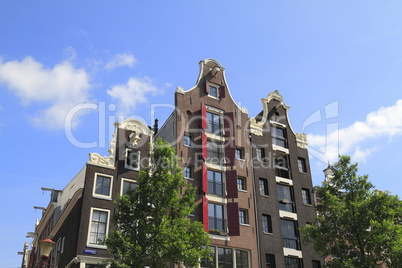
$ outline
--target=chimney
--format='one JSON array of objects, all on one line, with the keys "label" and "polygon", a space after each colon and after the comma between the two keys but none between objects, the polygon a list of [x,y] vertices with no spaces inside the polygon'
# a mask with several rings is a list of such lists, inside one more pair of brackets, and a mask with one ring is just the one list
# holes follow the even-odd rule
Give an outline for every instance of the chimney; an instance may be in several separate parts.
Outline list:
[{"label": "chimney", "polygon": [[155,119],[155,122],[153,127],[154,133],[155,135],[158,131],[158,119]]}]

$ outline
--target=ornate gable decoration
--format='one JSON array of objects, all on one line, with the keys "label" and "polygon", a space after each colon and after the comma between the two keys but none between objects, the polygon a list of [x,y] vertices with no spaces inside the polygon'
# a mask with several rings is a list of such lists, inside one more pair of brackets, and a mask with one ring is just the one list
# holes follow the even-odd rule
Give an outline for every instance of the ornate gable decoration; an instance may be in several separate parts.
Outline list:
[{"label": "ornate gable decoration", "polygon": [[111,168],[115,168],[114,163],[115,158],[116,142],[117,128],[128,130],[134,132],[130,134],[130,142],[135,146],[140,138],[140,134],[149,135],[147,136],[152,136],[154,133],[149,127],[140,121],[136,119],[127,119],[120,123],[118,122],[115,123],[115,132],[112,139],[110,143],[110,147],[108,151],[110,156],[102,156],[97,153],[89,153],[89,161],[86,163],[104,167]]},{"label": "ornate gable decoration", "polygon": [[151,136],[155,133],[153,131],[149,129],[149,127],[142,122],[136,119],[127,119],[122,122],[121,123],[117,122],[115,124],[116,127],[134,132],[138,134],[144,134],[150,136]]},{"label": "ornate gable decoration", "polygon": [[263,125],[266,123],[268,115],[268,103],[272,100],[276,100],[279,102],[276,106],[282,106],[287,110],[291,107],[289,106],[288,106],[284,103],[282,95],[280,95],[278,90],[274,90],[276,91],[269,93],[268,97],[266,98],[261,99],[261,100],[263,104],[263,114],[261,120],[262,121],[258,121],[254,118],[250,118],[250,129],[251,133],[256,135],[258,136],[262,136],[263,134]]}]

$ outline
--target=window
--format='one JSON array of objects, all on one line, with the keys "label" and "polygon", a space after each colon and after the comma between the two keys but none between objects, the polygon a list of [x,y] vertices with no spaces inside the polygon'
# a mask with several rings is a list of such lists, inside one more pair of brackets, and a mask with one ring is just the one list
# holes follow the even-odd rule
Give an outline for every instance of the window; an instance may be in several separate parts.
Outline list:
[{"label": "window", "polygon": [[278,184],[277,187],[278,191],[279,209],[281,210],[295,213],[294,198],[293,190],[292,187],[280,184]]},{"label": "window", "polygon": [[246,251],[240,250],[236,250],[236,268],[247,268],[249,267],[248,256],[248,252]]},{"label": "window", "polygon": [[265,179],[260,178],[259,181],[259,187],[260,195],[268,196],[269,195],[268,186],[268,181]]},{"label": "window", "polygon": [[275,257],[275,255],[271,254],[266,254],[266,268],[276,268]]},{"label": "window", "polygon": [[109,211],[97,209],[92,209],[91,213],[90,228],[88,243],[88,244],[95,245],[104,245],[105,236],[107,235],[109,212]]},{"label": "window", "polygon": [[221,126],[221,116],[218,114],[213,113],[209,112],[206,112],[207,131],[214,134],[218,135],[222,135]]},{"label": "window", "polygon": [[215,268],[216,266],[216,247],[212,247],[212,246],[210,247],[211,253],[211,259],[201,259],[200,267],[203,268]]},{"label": "window", "polygon": [[247,190],[246,187],[246,179],[244,178],[239,177],[238,179],[237,177],[237,180],[238,190],[242,191],[246,191]]},{"label": "window", "polygon": [[191,147],[192,147],[191,136],[186,134],[185,134],[183,139],[184,141],[184,146]]},{"label": "window", "polygon": [[207,161],[218,165],[223,165],[224,158],[224,154],[223,147],[222,143],[208,140],[207,143]]},{"label": "window", "polygon": [[133,149],[127,149],[126,154],[126,159],[125,166],[127,169],[138,170],[139,170],[140,156],[140,151]]},{"label": "window", "polygon": [[222,173],[220,172],[209,170],[207,171],[208,185],[208,193],[217,195],[222,196],[223,196],[223,182]]},{"label": "window", "polygon": [[249,268],[249,253],[243,250],[237,249],[218,247],[210,246],[211,252],[210,259],[200,259],[200,268],[215,268],[217,267],[222,268]]},{"label": "window", "polygon": [[321,268],[321,264],[320,261],[316,260],[313,260],[312,263],[312,268]]},{"label": "window", "polygon": [[272,232],[272,227],[271,216],[269,215],[262,215],[262,224],[263,232],[266,233],[272,233],[273,231]]},{"label": "window", "polygon": [[297,230],[297,225],[295,221],[281,219],[281,226],[283,243],[283,247],[286,248],[294,249],[299,250],[299,244]]},{"label": "window", "polygon": [[212,229],[220,231],[224,231],[224,216],[223,205],[213,203],[209,203],[208,206],[209,230],[210,229],[211,230]]},{"label": "window", "polygon": [[131,180],[123,179],[122,182],[122,188],[121,193],[122,195],[126,193],[127,193],[127,191],[131,189],[134,190],[136,189],[137,183],[135,180]]},{"label": "window", "polygon": [[300,259],[295,258],[285,257],[285,268],[299,268],[303,267],[301,265]]},{"label": "window", "polygon": [[265,158],[265,149],[263,148],[256,148],[256,156],[258,161],[263,161]]},{"label": "window", "polygon": [[311,202],[310,191],[307,189],[302,189],[302,194],[303,204],[309,205],[313,204]]},{"label": "window", "polygon": [[218,98],[218,87],[214,85],[210,84],[209,87],[209,91],[210,89],[209,95],[213,97]]},{"label": "window", "polygon": [[286,137],[286,133],[285,129],[276,127],[275,126],[271,126],[272,143],[275,145],[282,147],[287,148]]},{"label": "window", "polygon": [[189,166],[184,166],[183,170],[184,178],[188,179],[192,179],[192,168]]},{"label": "window", "polygon": [[298,166],[299,172],[306,173],[307,173],[306,162],[304,158],[298,158]]},{"label": "window", "polygon": [[244,224],[245,225],[249,224],[248,213],[248,211],[246,210],[239,210],[239,220],[240,224]]},{"label": "window", "polygon": [[94,197],[107,198],[111,198],[112,181],[112,177],[110,176],[98,174],[95,174],[95,182],[93,194]]},{"label": "window", "polygon": [[218,267],[227,268],[232,268],[233,266],[233,256],[232,249],[228,248],[218,248]]},{"label": "window", "polygon": [[287,156],[285,156],[281,157],[275,158],[275,170],[276,176],[284,178],[290,179],[290,174],[289,169],[288,160]]},{"label": "window", "polygon": [[236,148],[236,159],[240,160],[244,160],[244,149],[242,148]]}]

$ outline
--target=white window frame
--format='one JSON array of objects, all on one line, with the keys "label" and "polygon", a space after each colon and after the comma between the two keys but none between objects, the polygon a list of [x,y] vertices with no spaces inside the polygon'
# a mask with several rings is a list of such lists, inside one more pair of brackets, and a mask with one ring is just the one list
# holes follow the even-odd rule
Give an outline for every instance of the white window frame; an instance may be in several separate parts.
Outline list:
[{"label": "white window frame", "polygon": [[[93,194],[92,192],[92,194],[94,198],[106,199],[107,200],[112,200],[113,181],[113,176],[107,174],[99,173],[96,172],[94,176]],[[109,177],[110,179],[110,184],[109,195],[105,195],[97,194],[96,191],[96,187],[98,175],[101,176],[105,177]]]},{"label": "white window frame", "polygon": [[[193,146],[192,136],[186,133],[185,133],[183,137],[183,143],[185,147],[189,147],[192,148]],[[189,144],[186,144],[186,137],[188,138]]]},{"label": "white window frame", "polygon": [[132,179],[122,178],[120,192],[121,197],[124,193],[123,194],[123,190],[124,182],[127,182],[137,184],[137,180]]},{"label": "white window frame", "polygon": [[[248,210],[246,209],[239,209],[239,219],[240,225],[245,226],[249,226],[250,223],[249,219]],[[242,212],[243,216],[245,222],[242,223],[241,220],[242,216],[241,218],[240,216]]]},{"label": "white window frame", "polygon": [[[209,91],[208,96],[215,99],[219,99],[220,97],[220,85],[219,85],[209,82]],[[213,96],[211,93],[211,87],[216,88],[216,96]]]},{"label": "white window frame", "polygon": [[[141,158],[141,154],[140,150],[136,149],[128,148],[126,148],[125,159],[125,168],[130,170],[139,171],[140,169]],[[129,151],[130,152],[134,150],[136,150],[138,153],[138,167],[136,168],[134,168],[130,166],[127,164],[127,160],[129,155]]]},{"label": "white window frame", "polygon": [[[183,168],[183,174],[184,178],[190,180],[194,180],[192,177],[193,173],[193,169],[192,166],[188,165],[185,165]],[[188,168],[190,172],[190,177],[186,177],[185,175],[186,173],[184,172],[186,168]]]},{"label": "white window frame", "polygon": [[[247,192],[247,179],[244,177],[238,176],[237,178],[237,182],[238,188],[237,186],[238,191],[245,192]],[[242,186],[243,188],[244,189],[240,189],[239,186],[238,180],[242,180],[243,182]]]},{"label": "white window frame", "polygon": [[107,246],[105,245],[94,244],[90,243],[90,239],[92,222],[93,212],[96,211],[107,212],[107,216],[105,232],[105,236],[106,238],[109,232],[110,213],[110,210],[100,208],[92,207],[91,208],[89,220],[87,238],[87,247],[103,249],[107,249]]},{"label": "white window frame", "polygon": [[[245,161],[245,155],[244,148],[242,147],[236,147],[235,151],[236,150],[235,156],[236,154],[236,159],[241,161]],[[238,157],[238,153],[236,152],[240,152],[239,155],[240,153],[240,157]]]}]

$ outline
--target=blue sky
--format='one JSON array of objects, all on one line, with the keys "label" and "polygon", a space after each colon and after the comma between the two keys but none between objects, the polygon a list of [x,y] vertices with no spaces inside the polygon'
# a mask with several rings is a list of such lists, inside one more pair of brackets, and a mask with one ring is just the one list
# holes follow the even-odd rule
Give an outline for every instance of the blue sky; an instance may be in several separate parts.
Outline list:
[{"label": "blue sky", "polygon": [[242,1],[113,1],[0,1],[0,104],[1,200],[4,218],[0,224],[2,267],[19,267],[22,259],[16,253],[22,249],[27,232],[34,231],[35,218],[41,218],[41,211],[35,211],[33,206],[47,206],[50,193],[41,191],[41,187],[62,189],[84,165],[90,152],[107,153],[113,122],[129,117],[139,118],[152,125],[151,110],[162,123],[170,111],[160,106],[172,105],[175,87],[191,88],[197,79],[200,59],[214,58],[226,68],[226,76],[233,98],[253,116],[262,111],[261,98],[278,89],[290,107],[289,113],[293,130],[308,133],[311,157],[310,161],[314,184],[320,184],[323,178],[322,171],[328,160],[335,161],[338,153],[351,155],[359,164],[360,174],[367,174],[378,189],[388,190],[402,196],[399,167],[402,157],[402,3],[397,1],[250,1],[246,3]]}]

